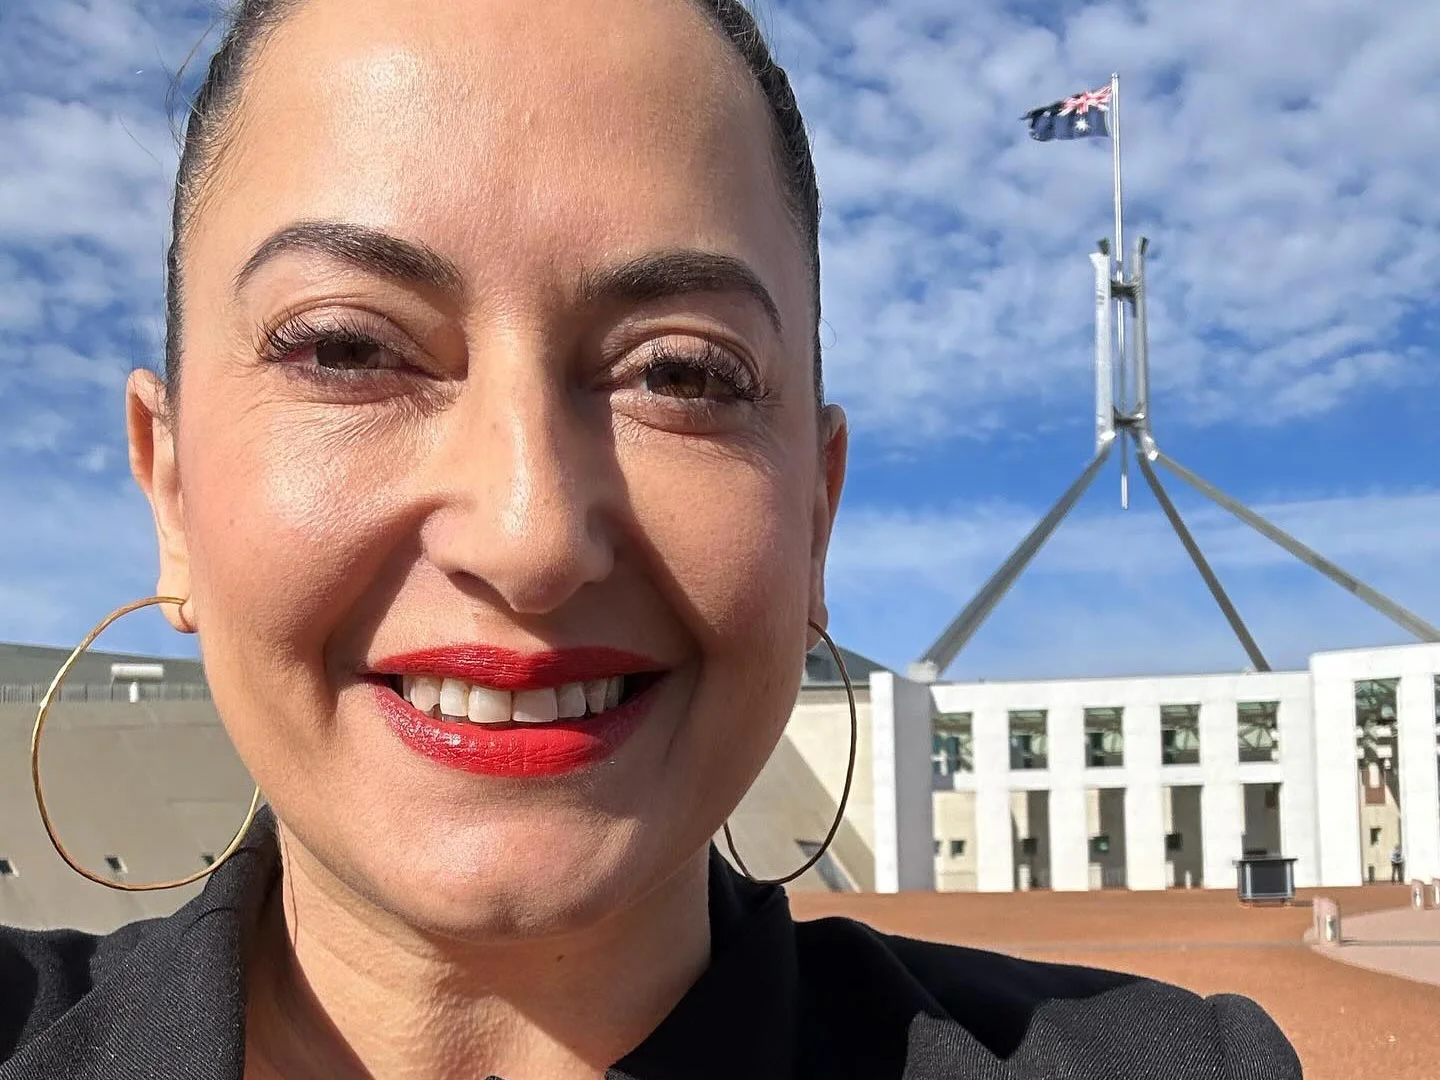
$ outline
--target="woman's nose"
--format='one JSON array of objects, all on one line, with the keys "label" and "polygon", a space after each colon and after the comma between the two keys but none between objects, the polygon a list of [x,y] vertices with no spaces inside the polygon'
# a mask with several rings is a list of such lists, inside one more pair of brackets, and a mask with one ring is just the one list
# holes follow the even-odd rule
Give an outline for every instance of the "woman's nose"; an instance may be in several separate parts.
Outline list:
[{"label": "woman's nose", "polygon": [[516,614],[537,615],[556,610],[584,586],[604,580],[611,572],[615,558],[613,531],[622,491],[609,424],[583,414],[572,391],[554,377],[530,376],[466,388],[442,417],[429,471],[434,507],[424,526],[424,546],[430,562],[449,575],[461,575],[482,583]]}]

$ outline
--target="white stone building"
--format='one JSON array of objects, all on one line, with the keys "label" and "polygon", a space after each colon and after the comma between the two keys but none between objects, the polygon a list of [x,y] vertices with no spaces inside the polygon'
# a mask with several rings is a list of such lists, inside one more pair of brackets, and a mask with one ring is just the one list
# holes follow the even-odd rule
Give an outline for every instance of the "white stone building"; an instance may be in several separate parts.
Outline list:
[{"label": "white stone building", "polygon": [[[1319,653],[1299,672],[926,685],[886,672],[871,673],[867,692],[869,783],[847,816],[872,847],[874,889],[1081,890],[1100,888],[1236,887],[1235,860],[1250,852],[1293,857],[1296,886],[1346,886],[1390,878],[1392,849],[1402,845],[1405,880],[1440,878],[1440,764],[1437,760],[1437,726],[1440,722],[1440,644]],[[817,775],[844,774],[833,749],[810,759]],[[812,727],[803,693],[793,726]]]}]

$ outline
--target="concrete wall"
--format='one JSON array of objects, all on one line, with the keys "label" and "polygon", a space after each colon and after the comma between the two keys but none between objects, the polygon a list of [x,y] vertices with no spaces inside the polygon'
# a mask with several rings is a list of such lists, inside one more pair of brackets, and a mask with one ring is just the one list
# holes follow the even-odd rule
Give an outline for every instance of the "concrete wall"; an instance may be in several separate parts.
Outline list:
[{"label": "concrete wall", "polygon": [[[1088,837],[1092,845],[1102,836],[1108,838],[1109,846],[1108,851],[1091,850],[1089,857],[1088,876],[1090,889],[1115,888],[1126,888],[1127,848],[1126,823],[1126,806],[1128,797],[1135,793],[1119,788],[1108,788],[1092,791],[1087,801]],[[1155,815],[1156,825],[1161,823],[1160,815]]]},{"label": "concrete wall", "polygon": [[1051,887],[1052,842],[1048,792],[1041,790],[1011,792],[1012,851],[1013,887],[1018,890]]},{"label": "concrete wall", "polygon": [[1283,854],[1282,834],[1279,808],[1280,784],[1246,784],[1243,788],[1244,823],[1243,828],[1243,849],[1247,854],[1251,852],[1274,855]]},{"label": "concrete wall", "polygon": [[[42,742],[42,776],[52,818],[68,850],[88,869],[106,874],[106,856],[119,857],[133,882],[178,879],[203,867],[202,856],[221,852],[243,820],[254,788],[208,702],[91,704],[62,702],[55,705]],[[140,918],[168,914],[199,891],[198,885],[168,892],[132,894],[116,892],[77,877],[50,847],[35,807],[29,767],[33,706],[0,704],[0,856],[11,861],[18,875],[0,879],[0,923],[37,928],[63,926],[102,932]]]},{"label": "concrete wall", "polygon": [[1167,787],[1164,791],[1163,806],[1165,821],[1165,833],[1179,835],[1180,850],[1167,852],[1166,887],[1186,887],[1187,877],[1191,887],[1203,887],[1203,837],[1201,821],[1201,788],[1197,785]]},{"label": "concrete wall", "polygon": [[[844,690],[828,689],[803,689],[785,733],[786,737],[804,759],[821,785],[831,808],[837,804],[843,789],[849,743],[849,712]],[[872,769],[872,711],[869,690],[856,687],[858,732],[854,778],[844,819],[863,845],[863,851],[838,853],[852,874],[868,888],[873,887],[874,803]],[[867,864],[863,869],[850,867],[859,861]]]},{"label": "concrete wall", "polygon": [[[972,891],[976,888],[975,819],[974,793],[945,790],[933,793],[935,842],[938,846],[935,856],[935,880],[937,891]],[[952,846],[958,841],[964,849],[957,854]]]},{"label": "concrete wall", "polygon": [[1364,774],[1370,770],[1363,767],[1357,773],[1357,799],[1360,805],[1361,827],[1362,879],[1387,882],[1392,874],[1391,854],[1396,844],[1401,844],[1403,853],[1400,805],[1398,799],[1398,778],[1393,771],[1382,770],[1378,762],[1371,765],[1375,772],[1376,787],[1384,801],[1376,804],[1368,804],[1366,798],[1367,783]]}]

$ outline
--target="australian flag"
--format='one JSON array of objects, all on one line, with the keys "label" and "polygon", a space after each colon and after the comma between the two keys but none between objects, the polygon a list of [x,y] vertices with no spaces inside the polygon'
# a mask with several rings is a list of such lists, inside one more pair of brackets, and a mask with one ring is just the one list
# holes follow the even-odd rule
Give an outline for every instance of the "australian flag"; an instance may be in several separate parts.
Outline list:
[{"label": "australian flag", "polygon": [[1090,90],[1030,111],[1022,118],[1029,123],[1031,137],[1037,141],[1068,140],[1089,137],[1110,136],[1109,113],[1111,98],[1111,88],[1108,84],[1100,88]]}]

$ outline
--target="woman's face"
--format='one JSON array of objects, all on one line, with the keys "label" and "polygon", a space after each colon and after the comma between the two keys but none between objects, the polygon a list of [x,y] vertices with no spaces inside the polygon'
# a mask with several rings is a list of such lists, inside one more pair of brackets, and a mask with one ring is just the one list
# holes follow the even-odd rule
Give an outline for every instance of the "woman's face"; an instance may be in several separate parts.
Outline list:
[{"label": "woman's face", "polygon": [[[173,424],[150,422],[159,401],[153,379],[131,382],[132,453],[161,530],[161,591],[188,596],[217,705],[243,758],[308,859],[334,881],[416,926],[477,939],[550,933],[590,923],[654,888],[701,850],[768,758],[794,703],[810,617],[823,621],[822,563],[843,469],[843,420],[815,409],[809,268],[777,179],[769,112],[739,59],[688,2],[308,0],[259,52],[184,247],[183,371]],[[575,683],[590,681],[586,719],[526,725],[575,706]],[[622,703],[604,700],[609,675],[624,675]],[[439,719],[428,696],[449,675]]]}]

